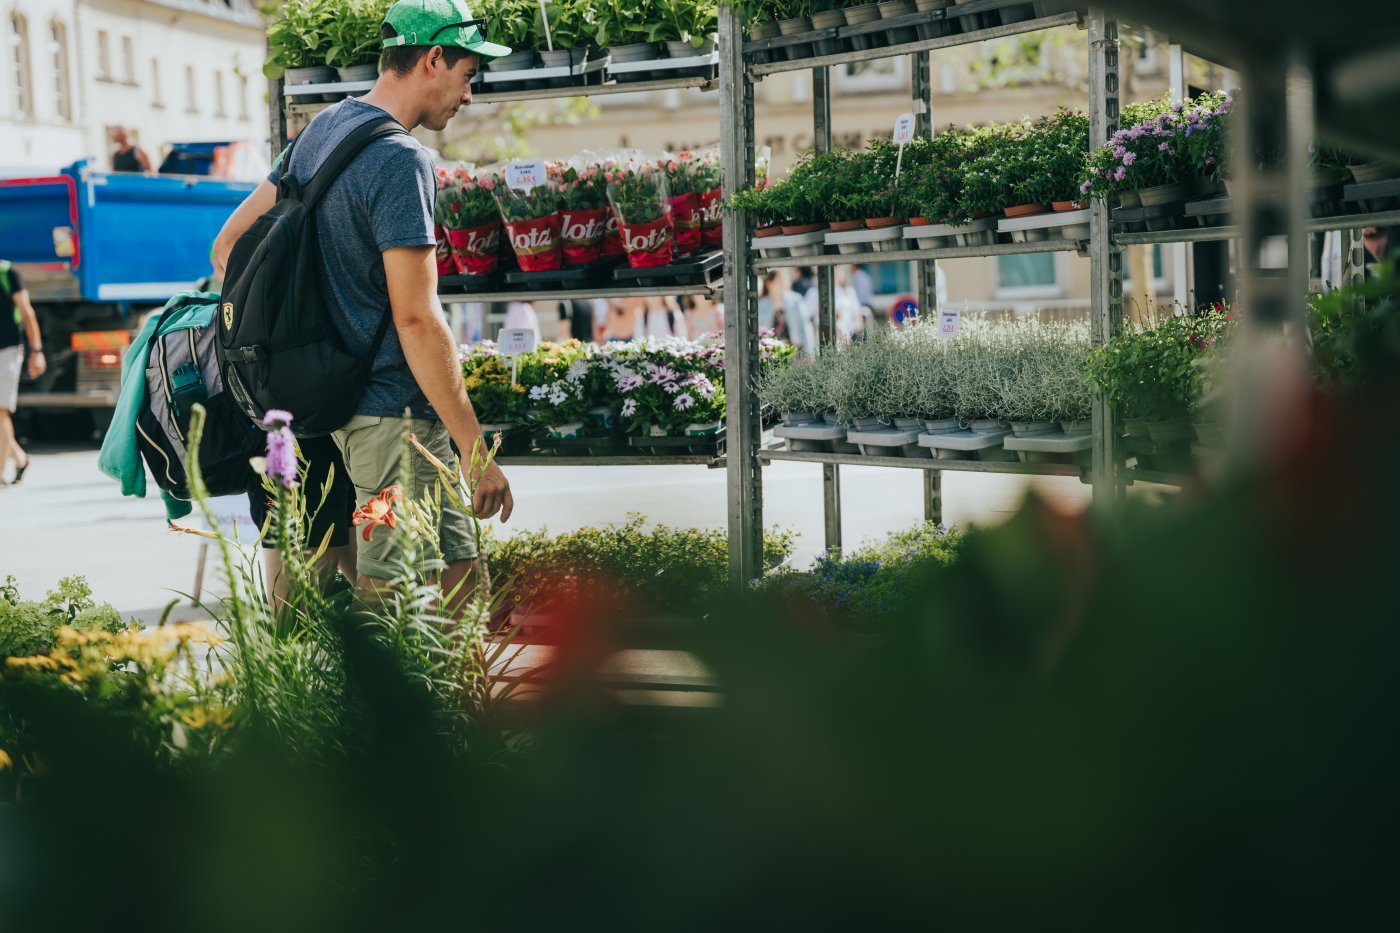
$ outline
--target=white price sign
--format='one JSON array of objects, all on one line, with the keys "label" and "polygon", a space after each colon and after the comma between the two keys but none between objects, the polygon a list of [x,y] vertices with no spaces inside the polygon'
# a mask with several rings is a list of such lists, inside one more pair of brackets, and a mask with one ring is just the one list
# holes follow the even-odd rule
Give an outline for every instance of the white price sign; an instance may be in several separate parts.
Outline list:
[{"label": "white price sign", "polygon": [[535,349],[535,332],[529,328],[511,328],[500,331],[499,348],[501,355],[508,357],[514,357],[528,353]]},{"label": "white price sign", "polygon": [[537,160],[525,162],[513,162],[508,165],[506,171],[506,180],[509,188],[517,190],[528,191],[546,182],[547,176],[546,164],[542,161]]},{"label": "white price sign", "polygon": [[893,143],[901,146],[911,141],[915,133],[915,115],[911,113],[900,114],[896,121],[893,136]]},{"label": "white price sign", "polygon": [[960,317],[960,312],[956,310],[948,310],[939,312],[939,336],[951,338],[957,335]]}]

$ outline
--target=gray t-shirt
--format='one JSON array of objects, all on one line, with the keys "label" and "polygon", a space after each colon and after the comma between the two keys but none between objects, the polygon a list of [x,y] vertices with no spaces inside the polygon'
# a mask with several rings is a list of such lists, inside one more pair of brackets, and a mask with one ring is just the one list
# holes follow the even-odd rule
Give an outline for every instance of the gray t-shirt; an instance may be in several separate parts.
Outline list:
[{"label": "gray t-shirt", "polygon": [[[362,357],[366,356],[381,318],[390,309],[382,252],[392,248],[435,245],[433,210],[437,190],[433,162],[426,150],[410,136],[398,134],[370,142],[331,185],[316,210],[317,232],[325,276],[327,309],[349,352]],[[407,406],[417,417],[436,417],[410,371],[395,328],[391,323],[358,406],[357,414],[398,417]],[[292,150],[289,171],[305,184],[340,142],[359,125],[388,114],[380,108],[349,97],[323,111],[301,132]],[[268,180],[276,184],[281,169],[274,169]]]}]

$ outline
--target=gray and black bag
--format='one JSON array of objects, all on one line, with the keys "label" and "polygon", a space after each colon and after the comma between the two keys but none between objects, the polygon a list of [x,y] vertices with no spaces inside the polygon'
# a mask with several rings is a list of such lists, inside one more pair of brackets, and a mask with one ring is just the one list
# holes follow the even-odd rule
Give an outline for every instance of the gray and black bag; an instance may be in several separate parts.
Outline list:
[{"label": "gray and black bag", "polygon": [[[254,475],[248,460],[264,451],[266,433],[248,418],[226,389],[221,375],[217,348],[218,330],[212,314],[217,312],[217,297],[190,291],[174,298],[166,305],[151,341],[143,375],[133,370],[127,378],[145,377],[147,397],[136,419],[137,444],[158,487],[179,499],[190,499],[187,440],[191,413],[195,403],[203,406],[207,413],[199,448],[199,462],[204,483],[212,496],[246,492]],[[210,324],[164,332],[164,323],[177,311],[202,304],[211,306]]]}]

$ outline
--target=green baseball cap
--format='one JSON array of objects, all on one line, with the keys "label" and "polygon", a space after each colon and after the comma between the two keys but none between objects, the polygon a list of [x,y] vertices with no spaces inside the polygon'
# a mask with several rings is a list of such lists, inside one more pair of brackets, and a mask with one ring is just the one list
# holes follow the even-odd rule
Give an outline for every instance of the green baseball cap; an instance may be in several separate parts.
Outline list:
[{"label": "green baseball cap", "polygon": [[477,54],[485,58],[499,58],[513,53],[510,48],[486,41],[480,29],[487,24],[484,19],[474,18],[463,0],[398,0],[387,12],[384,23],[392,27],[397,36],[382,40],[382,48],[387,49],[402,46],[427,46],[436,45],[457,47]]}]

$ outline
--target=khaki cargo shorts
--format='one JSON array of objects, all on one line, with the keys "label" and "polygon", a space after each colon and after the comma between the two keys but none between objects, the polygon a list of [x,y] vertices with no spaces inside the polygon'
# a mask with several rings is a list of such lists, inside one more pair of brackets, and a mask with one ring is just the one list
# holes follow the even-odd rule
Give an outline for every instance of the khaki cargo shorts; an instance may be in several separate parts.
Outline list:
[{"label": "khaki cargo shorts", "polygon": [[[414,448],[409,449],[410,476],[402,477],[404,418],[357,415],[332,436],[341,451],[355,489],[357,509],[390,485],[402,484],[406,498],[419,498],[434,490],[441,479],[437,469]],[[381,580],[394,579],[403,571],[399,560],[403,531],[380,525],[372,527],[368,542],[362,536],[357,542],[357,570],[363,575]],[[478,554],[477,534],[471,518],[453,505],[443,494],[439,533],[439,555],[448,564],[475,559]],[[439,420],[411,419],[410,429],[422,445],[443,463],[450,464],[454,461],[449,434]]]}]

